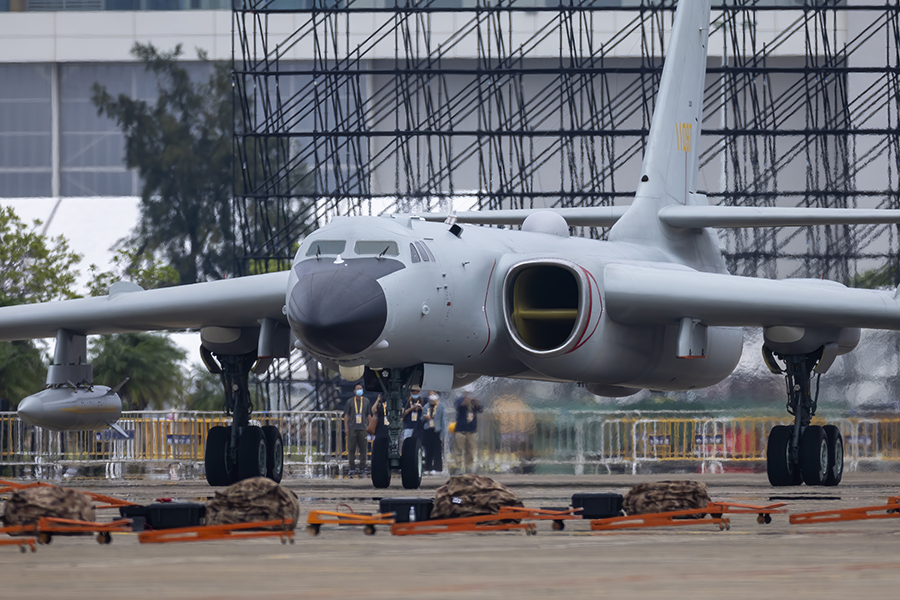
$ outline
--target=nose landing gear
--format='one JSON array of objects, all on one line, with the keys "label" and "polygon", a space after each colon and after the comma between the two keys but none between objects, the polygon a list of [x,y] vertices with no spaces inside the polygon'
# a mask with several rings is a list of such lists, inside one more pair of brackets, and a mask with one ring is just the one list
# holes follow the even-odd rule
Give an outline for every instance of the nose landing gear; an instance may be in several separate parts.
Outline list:
[{"label": "nose landing gear", "polygon": [[776,356],[768,347],[764,347],[763,352],[767,365],[773,373],[784,374],[787,388],[787,410],[795,419],[791,426],[776,425],[770,433],[767,445],[767,472],[770,483],[774,486],[785,486],[798,485],[802,482],[812,486],[820,485],[831,486],[840,484],[843,470],[843,444],[840,432],[835,425],[817,426],[810,423],[816,412],[819,387],[817,381],[815,398],[811,393],[811,381],[814,370],[822,355],[822,348],[812,353],[791,355],[777,355],[784,367],[776,360]]},{"label": "nose landing gear", "polygon": [[421,366],[405,368],[372,370],[366,367],[365,376],[366,388],[370,391],[381,390],[385,399],[385,415],[388,421],[389,437],[376,437],[373,446],[371,465],[371,475],[374,488],[387,488],[390,484],[392,470],[400,470],[402,484],[405,489],[418,489],[421,485],[423,456],[422,446],[418,439],[412,437],[404,440],[401,453],[400,436],[402,428],[402,400],[408,395],[413,384],[421,380]]}]

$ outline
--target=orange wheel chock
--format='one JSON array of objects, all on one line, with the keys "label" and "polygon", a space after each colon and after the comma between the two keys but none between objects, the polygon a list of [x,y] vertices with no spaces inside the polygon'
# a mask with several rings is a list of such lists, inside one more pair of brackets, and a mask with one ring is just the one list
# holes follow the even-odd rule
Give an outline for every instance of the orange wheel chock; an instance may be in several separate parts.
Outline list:
[{"label": "orange wheel chock", "polygon": [[873,506],[793,514],[789,519],[790,524],[808,524],[881,519],[900,518],[900,497],[889,497],[887,505]]},{"label": "orange wheel chock", "polygon": [[[142,531],[138,536],[139,543],[160,543],[210,541],[229,539],[244,539],[270,537],[280,537],[282,544],[294,542],[293,519],[256,522],[176,528],[170,529]],[[280,529],[274,529],[260,530],[260,528],[273,528],[274,526]]]},{"label": "orange wheel chock", "polygon": [[307,531],[313,536],[318,535],[322,525],[342,525],[363,526],[364,532],[368,535],[374,535],[376,525],[391,525],[395,523],[394,512],[370,515],[358,513],[346,513],[330,511],[311,510],[308,516],[307,523]]},{"label": "orange wheel chock", "polygon": [[401,523],[395,523],[391,528],[391,534],[396,535],[429,535],[446,533],[521,530],[528,534],[537,533],[534,523],[515,522],[523,517],[517,511],[505,514],[494,514],[455,518]]}]

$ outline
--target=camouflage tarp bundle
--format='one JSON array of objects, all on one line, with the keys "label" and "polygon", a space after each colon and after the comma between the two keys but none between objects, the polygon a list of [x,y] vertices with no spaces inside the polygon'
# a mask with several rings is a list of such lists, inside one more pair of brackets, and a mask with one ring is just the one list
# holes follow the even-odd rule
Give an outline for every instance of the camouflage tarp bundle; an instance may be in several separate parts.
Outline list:
[{"label": "camouflage tarp bundle", "polygon": [[[646,483],[635,485],[623,498],[623,510],[629,515],[687,510],[706,507],[710,500],[705,484],[694,481],[663,481],[655,483]],[[693,516],[683,518],[704,518],[703,513]]]},{"label": "camouflage tarp bundle", "polygon": [[258,477],[240,481],[221,491],[215,493],[215,497],[206,503],[206,525],[217,525],[291,519],[293,523],[287,529],[294,529],[299,517],[299,502],[295,494],[290,490],[265,477]]},{"label": "camouflage tarp bundle", "polygon": [[6,503],[3,515],[3,520],[7,526],[22,525],[35,522],[42,517],[49,517],[85,521],[95,521],[95,514],[91,499],[86,495],[76,490],[55,486],[37,486],[14,491]]},{"label": "camouflage tarp bundle", "polygon": [[450,478],[447,484],[437,489],[431,514],[431,519],[439,519],[465,517],[498,513],[502,506],[517,506],[522,508],[523,504],[513,492],[503,485],[487,477],[469,474]]}]

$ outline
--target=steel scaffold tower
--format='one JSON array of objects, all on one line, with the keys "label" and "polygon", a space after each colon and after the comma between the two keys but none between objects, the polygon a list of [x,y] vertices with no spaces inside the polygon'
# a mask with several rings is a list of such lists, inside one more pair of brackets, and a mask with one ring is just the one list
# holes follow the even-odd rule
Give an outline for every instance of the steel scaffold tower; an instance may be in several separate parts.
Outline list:
[{"label": "steel scaffold tower", "polygon": [[[286,266],[300,238],[334,216],[401,211],[622,204],[633,195],[653,108],[674,6],[673,1],[579,0],[436,0],[401,3],[397,0],[236,0],[233,16],[235,106],[241,117],[234,143],[236,157],[234,215],[241,273]],[[808,0],[777,6],[770,1],[717,0],[713,8],[699,186],[715,204],[898,208],[898,153],[900,0],[878,5]],[[740,275],[825,277],[848,282],[859,272],[899,260],[896,227],[882,225],[722,230],[723,242],[731,271]],[[297,364],[278,375],[290,381]],[[605,229],[581,232],[602,239]]]}]

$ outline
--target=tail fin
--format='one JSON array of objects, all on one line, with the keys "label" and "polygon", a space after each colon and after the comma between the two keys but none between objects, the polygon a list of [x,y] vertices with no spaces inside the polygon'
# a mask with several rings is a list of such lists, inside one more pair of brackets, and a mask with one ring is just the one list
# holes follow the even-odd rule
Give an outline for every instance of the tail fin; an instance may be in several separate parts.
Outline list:
[{"label": "tail fin", "polygon": [[664,206],[672,204],[695,204],[704,201],[703,197],[695,195],[697,178],[702,104],[705,80],[711,0],[679,0],[674,20],[671,39],[666,51],[665,61],[642,168],[634,204],[611,230],[610,238],[622,241],[639,239],[648,243],[648,219],[653,219],[652,231],[659,235],[656,212]]}]

